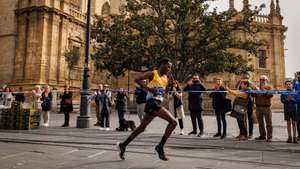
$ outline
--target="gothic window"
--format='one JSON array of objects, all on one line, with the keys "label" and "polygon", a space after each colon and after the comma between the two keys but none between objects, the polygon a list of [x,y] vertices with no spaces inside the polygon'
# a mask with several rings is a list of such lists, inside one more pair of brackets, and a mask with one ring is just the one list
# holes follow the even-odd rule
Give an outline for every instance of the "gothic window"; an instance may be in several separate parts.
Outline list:
[{"label": "gothic window", "polygon": [[104,16],[106,16],[110,14],[110,6],[108,2],[107,2],[102,6],[102,10],[101,14]]},{"label": "gothic window", "polygon": [[266,64],[267,59],[267,55],[266,50],[259,50],[259,68],[266,68],[267,66],[267,62]]}]

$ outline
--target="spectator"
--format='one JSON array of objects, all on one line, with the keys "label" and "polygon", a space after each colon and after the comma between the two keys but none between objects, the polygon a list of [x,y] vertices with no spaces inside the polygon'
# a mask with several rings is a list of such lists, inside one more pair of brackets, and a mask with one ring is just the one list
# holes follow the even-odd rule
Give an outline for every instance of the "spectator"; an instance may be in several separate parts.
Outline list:
[{"label": "spectator", "polygon": [[[145,108],[147,93],[144,89],[139,86],[137,86],[135,92],[137,108],[137,113],[141,123],[142,121],[143,117],[144,119],[145,113]],[[147,81],[145,80],[141,81],[143,84],[147,85]]]},{"label": "spectator", "polygon": [[40,100],[42,96],[42,91],[40,86],[38,85],[36,85],[34,89],[33,91],[32,89],[32,99],[33,97],[32,102],[33,102],[32,105],[33,110],[40,112],[41,110],[41,102]]},{"label": "spectator", "polygon": [[103,90],[103,86],[102,84],[98,84],[98,87],[94,94],[95,101],[96,105],[96,112],[97,122],[93,125],[96,126],[100,126],[101,118],[99,103],[101,101],[97,100],[99,99],[101,94],[101,90]]},{"label": "spectator", "polygon": [[229,91],[229,93],[237,97],[234,99],[233,109],[232,111],[239,115],[236,116],[240,132],[239,136],[236,137],[237,139],[242,140],[248,140],[247,131],[247,121],[246,123],[247,115],[247,108],[249,99],[249,95],[247,92],[247,90],[249,90],[250,83],[249,80],[245,80],[242,80],[240,84],[241,91],[234,91],[230,89],[227,87],[224,88]]},{"label": "spectator", "polygon": [[184,89],[184,91],[188,92],[188,105],[190,113],[193,129],[189,134],[189,135],[193,134],[196,135],[197,133],[197,122],[198,122],[200,133],[196,136],[201,137],[204,133],[204,126],[202,118],[202,100],[203,102],[202,96],[202,92],[200,91],[205,91],[206,89],[203,85],[200,80],[199,75],[193,75],[192,79],[189,81],[187,85]]},{"label": "spectator", "polygon": [[52,108],[52,102],[53,96],[51,90],[50,92],[50,88],[47,84],[44,89],[44,92],[42,94],[41,101],[43,101],[41,105],[42,107],[42,113],[43,121],[42,126],[47,127],[49,126],[50,116],[50,112]]},{"label": "spectator", "polygon": [[[272,94],[253,94],[256,104],[256,112],[259,128],[259,130],[260,136],[254,139],[259,140],[266,140],[267,142],[271,142],[272,138],[272,134],[273,130],[272,125],[272,119],[271,104],[271,100],[273,96]],[[260,80],[259,89],[263,91],[267,90],[271,90],[273,88],[269,85],[268,84],[268,77],[264,75],[263,74],[260,78]],[[265,127],[264,120],[266,121],[267,134],[267,138],[266,136],[266,132]]]},{"label": "spectator", "polygon": [[174,117],[178,119],[180,130],[180,135],[184,135],[184,131],[183,118],[185,117],[183,104],[182,97],[182,92],[180,87],[177,81],[172,84],[172,86],[169,93],[168,92],[169,104],[169,110],[173,115],[174,113]]},{"label": "spectator", "polygon": [[[247,137],[252,138],[253,134],[253,105],[254,107],[253,98],[250,96],[252,95],[249,95],[247,109],[248,129],[249,127],[249,136]],[[249,72],[247,71],[242,74],[241,80],[237,83],[236,88],[239,90],[241,90],[240,83],[241,85],[241,81],[246,80],[247,80],[251,83],[248,84],[252,85],[251,80],[251,72]],[[249,89],[256,89],[255,86],[249,86]]]},{"label": "spectator", "polygon": [[[223,83],[222,79],[217,79],[216,82],[216,84],[213,90],[218,92],[212,92],[209,96],[211,99],[212,97],[212,105],[215,111],[215,115],[216,115],[218,131],[217,132],[214,136],[215,137],[221,137],[222,139],[226,137],[227,133],[226,127],[227,129],[226,116],[226,107],[225,109],[226,97],[225,88],[223,87]],[[221,131],[223,125],[223,134]]]},{"label": "spectator", "polygon": [[123,88],[120,88],[120,89],[117,94],[115,102],[116,104],[116,109],[118,113],[119,123],[119,130],[121,127],[122,123],[124,119],[124,115],[127,109],[126,106],[128,98],[127,94],[126,93]]},{"label": "spectator", "polygon": [[0,105],[3,105],[4,103],[4,99],[3,101],[4,98],[3,97],[4,87],[1,87],[0,90]]},{"label": "spectator", "polygon": [[62,127],[67,127],[69,126],[70,112],[74,111],[73,110],[72,97],[72,93],[73,92],[69,91],[69,87],[70,86],[66,85],[64,87],[64,93],[61,95],[60,96],[61,100],[60,105],[60,112],[63,112],[65,117],[64,120],[64,125],[63,123]]},{"label": "spectator", "polygon": [[110,130],[110,122],[109,115],[111,111],[111,107],[112,103],[111,104],[111,99],[109,99],[109,97],[106,93],[103,87],[103,85],[99,85],[99,91],[100,91],[96,96],[96,101],[97,101],[99,106],[100,118],[99,117],[100,123],[100,128],[101,130],[105,129],[106,130]]},{"label": "spectator", "polygon": [[[297,108],[296,95],[292,93],[287,93],[289,94],[282,94],[281,97],[281,101],[284,105],[284,118],[287,122],[287,124],[288,138],[287,143],[297,143],[296,134],[297,113]],[[286,90],[289,92],[293,92],[293,85],[292,81],[287,81],[285,82]],[[293,138],[291,132],[291,131],[293,128]]]},{"label": "spectator", "polygon": [[23,92],[23,88],[21,87],[19,87],[19,91],[17,93],[13,94],[15,97],[15,101],[22,103],[26,102],[25,101],[25,96]]},{"label": "spectator", "polygon": [[12,91],[10,87],[5,87],[4,92],[2,98],[3,96],[3,105],[7,107],[11,107],[12,102],[14,99],[13,94],[12,96]]},{"label": "spectator", "polygon": [[[103,87],[105,92],[109,99],[112,104],[113,104],[114,101],[112,97],[112,93],[110,89],[108,84],[105,84]],[[111,107],[110,108],[111,110]]]},{"label": "spectator", "polygon": [[293,82],[294,90],[295,88],[296,92],[298,92],[296,96],[297,106],[297,125],[298,137],[298,141],[300,141],[300,72],[298,72],[294,75],[296,75],[296,79]]}]

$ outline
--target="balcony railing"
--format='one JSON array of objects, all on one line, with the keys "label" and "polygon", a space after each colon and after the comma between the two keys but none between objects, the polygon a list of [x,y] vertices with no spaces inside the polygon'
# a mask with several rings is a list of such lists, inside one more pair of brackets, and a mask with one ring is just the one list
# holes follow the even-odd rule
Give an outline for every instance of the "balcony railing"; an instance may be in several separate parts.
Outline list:
[{"label": "balcony railing", "polygon": [[269,16],[264,14],[260,14],[256,16],[255,17],[254,21],[260,23],[265,24],[269,23],[270,19],[269,21]]},{"label": "balcony railing", "polygon": [[82,13],[82,12],[75,9],[70,8],[69,12],[71,13],[68,13],[72,16],[73,16],[77,19],[84,22],[86,21],[86,15]]}]

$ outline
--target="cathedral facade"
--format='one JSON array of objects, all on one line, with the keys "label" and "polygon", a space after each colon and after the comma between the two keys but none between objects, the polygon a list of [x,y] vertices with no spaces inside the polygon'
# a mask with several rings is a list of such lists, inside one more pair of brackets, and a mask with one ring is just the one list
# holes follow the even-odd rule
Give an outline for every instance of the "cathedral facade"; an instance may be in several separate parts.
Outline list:
[{"label": "cathedral facade", "polygon": [[[13,86],[22,86],[30,88],[35,85],[49,84],[51,86],[59,88],[69,83],[72,87],[80,88],[82,84],[84,60],[85,30],[87,0],[0,0],[0,7],[2,8],[0,12],[0,49],[1,53],[0,66],[0,84],[7,84]],[[283,85],[285,78],[285,68],[284,45],[286,27],[282,23],[282,17],[278,0],[271,0],[270,9],[270,14],[256,16],[255,22],[263,27],[263,31],[256,36],[264,44],[259,48],[259,57],[254,57],[250,62],[254,67],[253,80],[257,82],[259,75],[267,75],[270,79],[271,84],[277,88]],[[92,63],[90,65],[92,86],[98,83],[108,83],[113,85],[113,87],[126,87],[133,86],[132,80],[135,73],[128,74],[125,78],[107,80],[105,73],[96,72]],[[122,0],[92,0],[92,15],[102,15],[117,14],[122,3]],[[79,50],[80,58],[78,65],[69,70],[65,57],[65,52],[71,49],[75,49]],[[237,77],[229,74],[223,74],[224,80],[230,82],[235,81]],[[210,85],[219,74],[215,74],[206,78],[207,83]],[[236,10],[234,4],[234,0],[229,0],[229,10]],[[246,39],[247,35],[241,31],[238,35],[241,39]],[[249,0],[244,0],[244,9],[249,7]],[[245,51],[233,50],[244,56],[248,55]],[[67,75],[71,71],[70,76]]]}]

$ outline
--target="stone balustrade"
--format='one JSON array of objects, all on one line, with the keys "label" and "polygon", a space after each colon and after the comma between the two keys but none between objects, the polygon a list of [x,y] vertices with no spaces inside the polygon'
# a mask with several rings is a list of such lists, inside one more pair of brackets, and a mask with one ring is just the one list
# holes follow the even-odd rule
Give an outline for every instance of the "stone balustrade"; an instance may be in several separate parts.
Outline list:
[{"label": "stone balustrade", "polygon": [[269,23],[270,20],[268,15],[262,14],[260,14],[256,16],[255,17],[254,21],[262,24],[266,24]]},{"label": "stone balustrade", "polygon": [[86,22],[86,15],[82,13],[82,12],[75,9],[70,8],[69,10],[69,14],[79,20],[83,22]]}]

